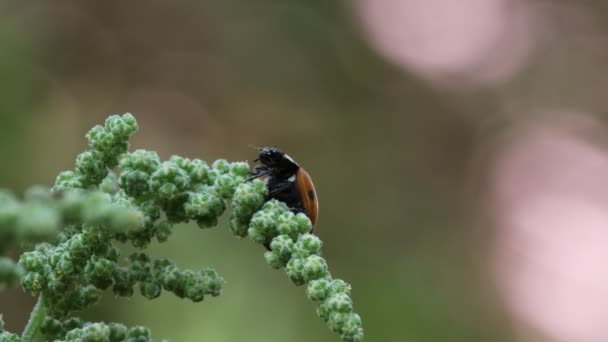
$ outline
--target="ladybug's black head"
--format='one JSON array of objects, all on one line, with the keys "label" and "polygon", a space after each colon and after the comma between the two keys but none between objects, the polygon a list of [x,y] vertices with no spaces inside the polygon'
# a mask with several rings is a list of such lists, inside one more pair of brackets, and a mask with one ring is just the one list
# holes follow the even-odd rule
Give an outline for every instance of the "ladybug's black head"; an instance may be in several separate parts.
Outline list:
[{"label": "ladybug's black head", "polygon": [[260,153],[258,159],[262,164],[271,169],[275,169],[281,172],[295,172],[299,167],[297,163],[293,159],[283,152],[275,147],[265,147],[258,149]]}]

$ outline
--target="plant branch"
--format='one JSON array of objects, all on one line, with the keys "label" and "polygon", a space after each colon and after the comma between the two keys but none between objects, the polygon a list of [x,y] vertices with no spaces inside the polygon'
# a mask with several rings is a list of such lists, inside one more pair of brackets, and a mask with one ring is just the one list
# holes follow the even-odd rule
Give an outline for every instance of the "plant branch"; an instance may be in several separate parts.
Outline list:
[{"label": "plant branch", "polygon": [[32,342],[43,341],[43,337],[40,330],[46,315],[46,309],[44,305],[43,295],[41,293],[37,302],[31,313],[29,321],[24,330],[22,334],[22,342]]}]

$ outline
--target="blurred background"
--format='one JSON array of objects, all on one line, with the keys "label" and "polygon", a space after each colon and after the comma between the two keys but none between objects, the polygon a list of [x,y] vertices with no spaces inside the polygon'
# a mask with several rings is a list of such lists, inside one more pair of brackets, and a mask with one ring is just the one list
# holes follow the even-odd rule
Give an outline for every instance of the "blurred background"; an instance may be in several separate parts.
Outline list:
[{"label": "blurred background", "polygon": [[[133,112],[141,126],[130,147],[157,150],[164,159],[174,154],[211,161],[217,158],[252,161],[257,153],[247,145],[278,145],[301,163],[314,178],[320,200],[319,233],[332,274],[351,283],[356,310],[363,318],[367,341],[608,342],[608,192],[608,95],[608,5],[605,1],[511,0],[418,0],[294,1],[246,0],[166,1],[0,0],[0,186],[21,192],[31,184],[52,184],[59,171],[72,168],[75,156],[86,148],[85,133],[112,113]],[[168,242],[149,246],[152,255],[174,259],[183,268],[214,267],[227,281],[223,295],[194,304],[165,294],[155,301],[114,299],[109,292],[86,318],[150,326],[156,339],[168,338],[174,341],[339,341],[316,315],[302,288],[294,287],[284,274],[265,265],[262,249],[250,241],[234,239],[223,220],[217,229],[202,231],[192,225],[180,226]],[[21,332],[34,301],[17,289],[0,293],[0,308],[9,330]]]}]

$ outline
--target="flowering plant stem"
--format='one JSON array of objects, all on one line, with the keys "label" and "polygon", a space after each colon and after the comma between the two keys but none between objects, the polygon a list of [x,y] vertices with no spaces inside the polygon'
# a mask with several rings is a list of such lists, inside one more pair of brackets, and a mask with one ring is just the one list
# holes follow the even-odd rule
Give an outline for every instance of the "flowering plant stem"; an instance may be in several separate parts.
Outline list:
[{"label": "flowering plant stem", "polygon": [[[139,129],[135,118],[129,113],[122,116],[112,114],[103,125],[96,126],[86,134],[90,149],[77,156],[74,170],[60,172],[52,189],[36,186],[29,189],[21,202],[9,191],[0,190],[0,253],[9,248],[21,247],[25,249],[17,263],[7,257],[0,257],[0,285],[12,286],[19,283],[25,291],[39,298],[21,338],[5,330],[0,318],[0,342],[33,342],[51,340],[57,342],[103,341],[108,342],[152,342],[150,329],[139,326],[127,327],[121,323],[83,322],[77,314],[95,304],[105,291],[111,290],[118,297],[132,297],[137,288],[141,295],[149,299],[158,298],[164,291],[195,302],[222,294],[224,280],[214,269],[184,270],[168,259],[154,259],[143,251],[154,238],[161,243],[168,240],[175,225],[194,221],[202,229],[215,227],[223,213],[230,207],[229,229],[237,237],[246,237],[270,249],[263,256],[274,269],[284,269],[289,279],[297,286],[304,285],[309,299],[317,303],[317,315],[345,341],[359,341],[363,339],[362,319],[354,312],[348,283],[332,276],[321,251],[322,241],[311,233],[312,225],[305,213],[296,214],[282,202],[267,199],[268,190],[263,180],[249,180],[250,170],[248,163],[217,160],[210,165],[203,161],[174,155],[162,162],[155,151],[137,150],[129,153],[129,138]],[[132,244],[138,251],[127,256],[121,254],[119,242]]]},{"label": "flowering plant stem", "polygon": [[44,303],[43,295],[40,295],[32,311],[28,322],[22,334],[21,339],[24,342],[34,342],[43,341],[44,337],[41,331],[42,324],[46,315],[46,309]]}]

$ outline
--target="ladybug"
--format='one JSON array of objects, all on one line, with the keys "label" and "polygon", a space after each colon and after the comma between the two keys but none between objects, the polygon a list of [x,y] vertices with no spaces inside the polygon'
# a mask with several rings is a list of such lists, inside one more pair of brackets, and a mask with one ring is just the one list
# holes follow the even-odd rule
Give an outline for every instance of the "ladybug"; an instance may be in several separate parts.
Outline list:
[{"label": "ladybug", "polygon": [[312,224],[311,232],[313,232],[318,219],[318,205],[317,194],[314,185],[310,176],[295,160],[285,153],[275,147],[264,147],[259,149],[259,157],[253,161],[262,163],[254,167],[251,179],[259,178],[265,182],[269,191],[266,200],[275,199],[286,203],[295,214],[300,213],[306,213]]}]

